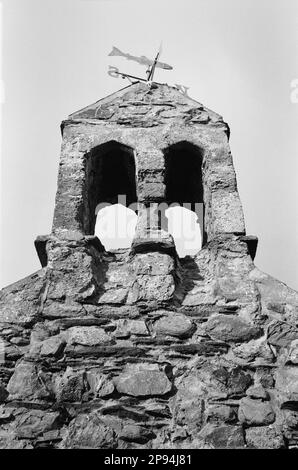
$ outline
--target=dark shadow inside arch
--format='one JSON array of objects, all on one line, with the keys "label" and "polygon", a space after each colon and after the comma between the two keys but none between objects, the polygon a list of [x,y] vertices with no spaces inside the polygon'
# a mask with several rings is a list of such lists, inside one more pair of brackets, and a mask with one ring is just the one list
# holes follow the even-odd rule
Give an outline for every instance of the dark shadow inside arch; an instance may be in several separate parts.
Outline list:
[{"label": "dark shadow inside arch", "polygon": [[207,240],[204,224],[204,196],[203,189],[202,168],[203,154],[200,148],[186,141],[182,141],[170,146],[164,150],[165,160],[165,171],[166,201],[168,205],[175,204],[183,205],[192,211],[197,215],[202,237],[202,245]]},{"label": "dark shadow inside arch", "polygon": [[127,207],[137,201],[136,188],[136,174],[134,153],[132,148],[119,143],[115,141],[111,141],[94,148],[87,156],[86,165],[86,175],[87,207],[85,209],[85,218],[84,222],[85,232],[89,234],[93,234],[95,229],[96,215],[102,205],[103,208],[105,204],[115,204],[119,203]]}]

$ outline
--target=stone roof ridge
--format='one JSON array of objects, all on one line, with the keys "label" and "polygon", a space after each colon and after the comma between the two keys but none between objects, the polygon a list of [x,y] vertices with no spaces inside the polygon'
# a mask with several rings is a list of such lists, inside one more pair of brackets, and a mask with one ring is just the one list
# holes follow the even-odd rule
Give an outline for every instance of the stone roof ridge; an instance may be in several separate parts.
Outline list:
[{"label": "stone roof ridge", "polygon": [[142,126],[146,119],[156,125],[164,123],[170,119],[183,118],[184,121],[198,124],[215,123],[223,123],[223,118],[218,114],[209,109],[199,102],[180,92],[177,87],[154,82],[149,88],[146,83],[140,82],[136,82],[113,93],[69,115],[67,119],[71,121],[84,120],[100,120],[112,122],[116,122],[120,124],[129,124],[131,115],[134,116],[135,124]]}]

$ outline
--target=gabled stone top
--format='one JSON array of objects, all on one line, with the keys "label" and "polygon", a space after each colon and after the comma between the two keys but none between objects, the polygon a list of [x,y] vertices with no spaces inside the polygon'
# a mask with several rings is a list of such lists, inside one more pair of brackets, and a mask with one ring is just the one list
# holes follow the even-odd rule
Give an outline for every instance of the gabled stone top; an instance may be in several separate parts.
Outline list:
[{"label": "gabled stone top", "polygon": [[210,110],[200,103],[190,98],[183,95],[177,88],[164,84],[159,84],[153,83],[150,89],[146,83],[137,82],[114,93],[68,116],[68,120],[73,121],[91,120],[101,121],[134,127],[151,127],[166,124],[173,120],[178,121],[184,124],[205,124],[222,125],[224,122],[221,116]]}]

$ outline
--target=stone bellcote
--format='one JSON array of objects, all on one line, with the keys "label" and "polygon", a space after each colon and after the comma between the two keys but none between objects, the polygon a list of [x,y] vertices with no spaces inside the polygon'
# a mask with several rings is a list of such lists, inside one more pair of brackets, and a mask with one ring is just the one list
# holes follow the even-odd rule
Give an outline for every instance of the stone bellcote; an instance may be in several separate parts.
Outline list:
[{"label": "stone bellcote", "polygon": [[[202,225],[205,243],[220,234],[245,234],[244,218],[237,188],[236,177],[229,145],[229,129],[222,117],[206,108],[201,104],[183,95],[174,87],[154,84],[150,89],[145,83],[135,83],[71,115],[62,124],[63,143],[60,161],[57,193],[52,233],[59,237],[69,230],[87,236],[94,233],[95,211],[98,204],[116,202],[118,195],[126,195],[127,204],[142,203],[142,210],[138,210],[138,220],[134,245],[142,238],[156,238],[156,230],[162,230],[161,222],[152,213],[155,204],[165,202],[203,204],[204,210]],[[146,214],[150,209],[151,217]]]}]

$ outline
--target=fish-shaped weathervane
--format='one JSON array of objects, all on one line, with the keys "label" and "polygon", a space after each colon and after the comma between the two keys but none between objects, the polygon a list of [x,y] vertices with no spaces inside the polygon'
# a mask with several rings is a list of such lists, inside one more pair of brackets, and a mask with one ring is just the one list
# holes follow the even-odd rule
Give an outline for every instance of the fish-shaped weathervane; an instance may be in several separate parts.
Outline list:
[{"label": "fish-shaped weathervane", "polygon": [[115,67],[110,67],[109,74],[114,77],[120,76],[123,78],[133,79],[140,80],[145,82],[149,82],[149,83],[153,81],[154,72],[156,67],[161,68],[167,70],[172,70],[173,68],[171,65],[161,62],[158,60],[161,53],[161,45],[158,52],[154,60],[149,59],[145,56],[134,56],[128,53],[124,53],[119,49],[113,46],[112,50],[109,54],[109,56],[116,56],[125,58],[128,60],[134,61],[140,64],[140,65],[144,65],[148,67],[146,72],[147,76],[147,79],[145,79],[138,77],[119,72],[119,70]]},{"label": "fish-shaped weathervane", "polygon": [[[154,60],[149,59],[145,56],[139,56],[141,57],[130,55],[132,54],[122,52],[121,50],[115,47],[114,46],[112,50],[109,54],[109,56],[117,56],[126,58],[128,60],[134,61],[140,64],[141,65],[151,66],[154,64]],[[164,69],[168,70],[172,70],[174,68],[170,65],[159,61],[156,61],[155,67]]]}]

